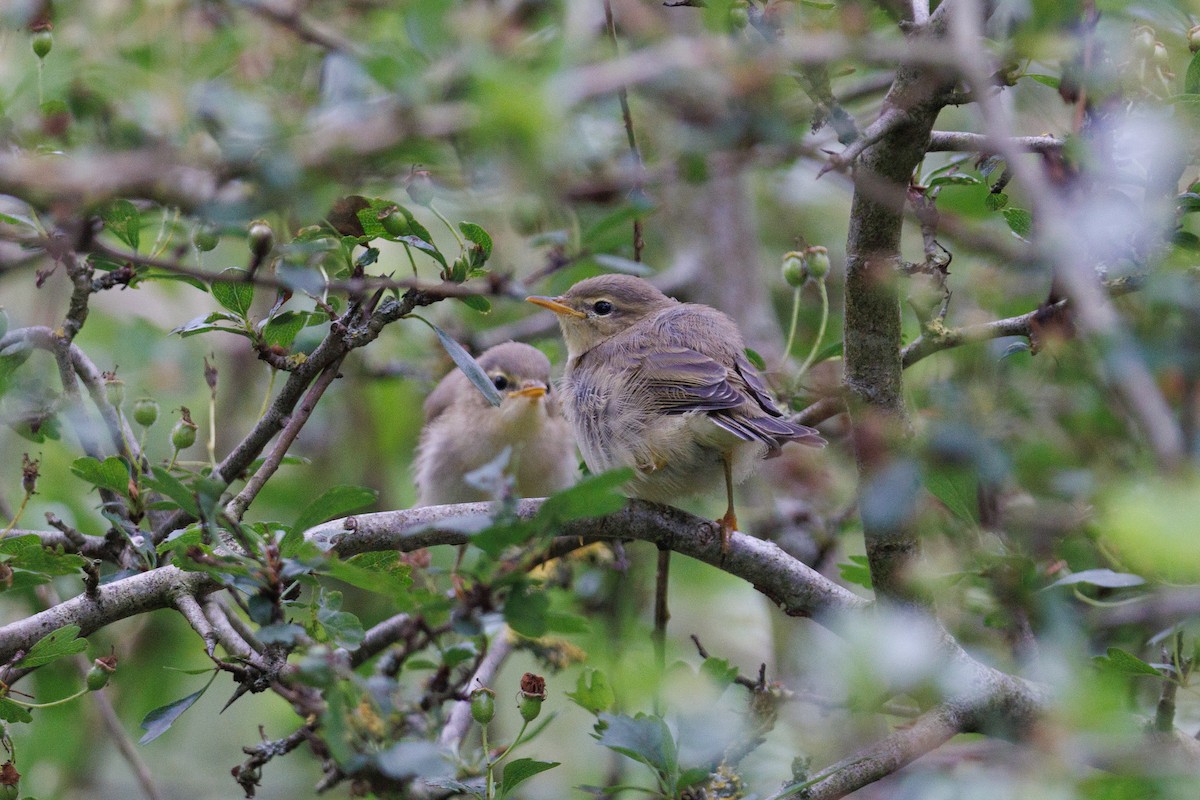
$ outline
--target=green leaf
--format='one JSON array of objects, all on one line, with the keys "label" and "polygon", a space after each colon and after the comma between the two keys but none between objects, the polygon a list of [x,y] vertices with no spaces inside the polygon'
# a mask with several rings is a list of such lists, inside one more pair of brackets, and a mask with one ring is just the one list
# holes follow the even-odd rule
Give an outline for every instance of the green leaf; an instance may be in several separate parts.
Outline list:
[{"label": "green leaf", "polygon": [[958,468],[946,468],[930,471],[924,475],[924,486],[957,517],[968,524],[978,525],[977,478],[973,470]]},{"label": "green leaf", "polygon": [[504,767],[501,780],[499,798],[505,798],[518,785],[536,775],[560,765],[560,762],[548,762],[538,761],[528,758],[519,758],[510,762]]},{"label": "green leaf", "polygon": [[979,179],[967,174],[961,173],[950,174],[939,176],[929,181],[928,186],[931,187],[946,185],[969,186],[979,185],[982,183]]},{"label": "green leaf", "polygon": [[761,371],[764,371],[768,368],[764,358],[756,351],[748,347],[743,350],[745,355],[755,368]]},{"label": "green leaf", "polygon": [[597,669],[587,668],[578,676],[575,692],[569,692],[565,695],[578,705],[593,714],[598,714],[612,707],[615,700],[615,693],[608,681],[605,673]]},{"label": "green leaf", "polygon": [[374,760],[380,772],[390,778],[400,781],[416,778],[427,779],[447,776],[452,773],[452,768],[443,752],[436,743],[428,741],[401,741],[374,756]]},{"label": "green leaf", "polygon": [[1148,676],[1161,677],[1162,673],[1154,667],[1131,654],[1118,648],[1112,647],[1107,649],[1107,655],[1094,657],[1093,662],[1098,668],[1122,674],[1138,676]]},{"label": "green leaf", "polygon": [[290,347],[296,336],[308,323],[310,315],[306,312],[289,311],[288,310],[278,314],[267,321],[262,331],[263,338],[268,345],[275,345],[285,348]]},{"label": "green leaf", "polygon": [[997,211],[1007,206],[1010,197],[1004,192],[991,192],[984,197],[985,207],[991,211]]},{"label": "green leaf", "polygon": [[1037,82],[1057,90],[1060,86],[1060,78],[1051,75],[1027,73],[1021,77],[1032,79]]},{"label": "green leaf", "polygon": [[476,245],[472,250],[472,267],[482,266],[491,256],[493,251],[493,242],[491,236],[479,225],[468,222],[460,222],[459,227],[466,239]]},{"label": "green leaf", "polygon": [[[87,559],[77,554],[64,552],[44,546],[38,536],[31,534],[6,538],[0,542],[0,560],[15,570],[21,570],[48,577],[77,574],[87,563]],[[15,575],[11,589],[19,588]]]},{"label": "green leaf", "polygon": [[76,654],[85,651],[88,645],[87,640],[77,637],[81,630],[79,625],[67,625],[48,634],[31,647],[27,653],[13,665],[17,668],[29,668],[42,666],[63,657]]},{"label": "green leaf", "polygon": [[33,719],[32,715],[28,709],[19,705],[6,697],[0,697],[0,720],[11,723],[31,723]]},{"label": "green leaf", "polygon": [[872,589],[872,582],[868,559],[863,555],[850,555],[848,563],[837,564],[842,581],[851,584],[860,585],[868,589]]},{"label": "green leaf", "polygon": [[153,477],[142,476],[142,485],[172,499],[182,511],[193,517],[199,516],[199,511],[194,492],[186,486],[166,469],[160,466],[152,466],[151,470]]},{"label": "green leaf", "polygon": [[364,590],[386,596],[398,603],[407,607],[408,603],[408,594],[411,587],[410,567],[402,562],[397,551],[381,551],[361,554],[346,561],[331,557],[327,564],[319,568],[320,572],[338,580]]},{"label": "green leaf", "polygon": [[661,717],[639,713],[634,717],[600,713],[594,736],[603,746],[650,767],[664,777],[673,775],[677,767],[677,757],[675,744],[667,725]]},{"label": "green leaf", "polygon": [[249,337],[249,333],[243,327],[227,328],[215,323],[224,322],[239,326],[243,321],[234,315],[222,311],[218,311],[197,317],[172,329],[169,333],[179,335],[184,338],[200,333],[217,330],[240,334]]},{"label": "green leaf", "polygon": [[492,304],[486,297],[479,295],[468,295],[455,298],[470,308],[482,314],[488,314],[492,309]]},{"label": "green leaf", "polygon": [[106,228],[134,251],[138,250],[140,242],[141,214],[134,204],[127,200],[117,198],[106,205],[100,214]]},{"label": "green leaf", "polygon": [[708,678],[721,689],[726,688],[734,682],[738,676],[738,668],[731,666],[725,659],[710,657],[705,659],[700,668],[700,673]]},{"label": "green leaf", "polygon": [[217,673],[214,669],[212,676],[203,688],[178,700],[149,712],[139,725],[146,732],[139,740],[139,744],[146,744],[156,739],[168,730],[178,718],[198,700],[212,684]]},{"label": "green leaf", "polygon": [[1119,573],[1107,568],[1085,570],[1062,577],[1044,588],[1048,589],[1060,586],[1078,584],[1082,583],[1107,588],[1124,588],[1142,585],[1147,582],[1143,577],[1130,573]]},{"label": "green leaf", "polygon": [[[375,490],[351,485],[339,485],[328,489],[309,504],[301,513],[284,541],[295,534],[297,544],[306,530],[331,518],[342,516],[376,502],[378,494]],[[285,556],[290,554],[281,546]]]},{"label": "green leaf", "polygon": [[1026,238],[1029,234],[1032,228],[1032,215],[1028,210],[1015,207],[1008,207],[1001,211],[1011,230],[1019,236]]},{"label": "green leaf", "polygon": [[560,522],[576,519],[602,516],[617,512],[624,506],[626,498],[620,491],[621,487],[633,477],[633,470],[624,468],[584,478],[573,486],[548,498],[539,511],[537,519]]},{"label": "green leaf", "polygon": [[1200,95],[1200,51],[1192,57],[1185,74],[1184,83],[1184,93],[1192,95]]},{"label": "green leaf", "polygon": [[504,619],[514,631],[523,636],[535,638],[545,635],[548,629],[546,618],[549,607],[549,599],[545,592],[533,588],[526,584],[519,584],[511,590],[504,607]]},{"label": "green leaf", "polygon": [[254,298],[254,285],[243,280],[247,277],[246,271],[236,268],[228,268],[219,273],[223,276],[227,276],[232,279],[228,281],[213,281],[211,285],[211,291],[215,299],[224,307],[242,319],[246,318]]},{"label": "green leaf", "polygon": [[127,466],[123,460],[115,456],[111,456],[101,462],[91,457],[82,457],[74,461],[70,468],[73,474],[101,488],[108,489],[128,497],[130,476]]},{"label": "green leaf", "polygon": [[341,610],[343,596],[341,592],[323,592],[317,609],[317,619],[333,642],[339,646],[352,650],[357,648],[366,634],[358,617],[352,613]]},{"label": "green leaf", "polygon": [[492,406],[499,407],[502,402],[502,398],[486,373],[469,353],[452,338],[437,326],[430,323],[442,346],[450,356],[457,366],[484,396]]}]

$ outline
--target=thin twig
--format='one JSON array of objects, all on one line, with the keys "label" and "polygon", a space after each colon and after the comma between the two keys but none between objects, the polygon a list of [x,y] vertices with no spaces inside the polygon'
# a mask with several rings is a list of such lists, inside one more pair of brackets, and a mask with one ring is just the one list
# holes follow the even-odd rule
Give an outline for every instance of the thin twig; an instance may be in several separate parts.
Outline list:
[{"label": "thin twig", "polygon": [[[623,122],[631,155],[634,161],[636,173],[639,177],[632,191],[639,197],[643,190],[641,182],[644,178],[645,167],[636,139],[628,97],[627,87],[622,85],[616,90],[621,109]],[[635,216],[633,220],[633,260],[638,262],[642,261],[642,252],[644,244],[641,216]],[[604,0],[604,5],[606,24],[615,52],[619,56],[619,43],[611,0]]]}]

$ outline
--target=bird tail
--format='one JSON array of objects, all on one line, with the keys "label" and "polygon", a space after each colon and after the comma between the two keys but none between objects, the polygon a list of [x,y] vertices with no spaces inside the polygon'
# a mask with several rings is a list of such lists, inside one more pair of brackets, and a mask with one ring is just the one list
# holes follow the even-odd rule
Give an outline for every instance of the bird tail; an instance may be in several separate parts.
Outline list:
[{"label": "bird tail", "polygon": [[758,440],[768,446],[767,458],[778,455],[783,445],[789,442],[796,442],[807,446],[824,447],[827,442],[812,428],[789,421],[785,418],[765,416],[749,418],[744,416],[716,412],[708,415],[715,424],[746,441]]}]

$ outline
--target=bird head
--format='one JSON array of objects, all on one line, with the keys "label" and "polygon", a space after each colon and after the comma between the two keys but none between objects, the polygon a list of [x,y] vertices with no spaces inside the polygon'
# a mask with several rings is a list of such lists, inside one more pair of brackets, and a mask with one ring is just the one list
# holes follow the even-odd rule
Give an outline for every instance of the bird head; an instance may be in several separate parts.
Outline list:
[{"label": "bird head", "polygon": [[630,275],[610,274],[587,279],[574,285],[564,294],[557,297],[530,296],[527,301],[556,312],[571,358],[575,358],[660,310],[676,303],[647,281]]},{"label": "bird head", "polygon": [[[531,413],[558,414],[558,406],[552,397],[549,360],[542,352],[527,344],[508,342],[490,348],[478,357],[477,362],[502,397],[502,404],[496,411],[505,419]],[[461,372],[455,371],[442,382],[426,401],[425,411],[427,420],[431,420],[451,405],[464,405],[481,414],[490,411],[491,407],[481,393],[475,389]]]}]

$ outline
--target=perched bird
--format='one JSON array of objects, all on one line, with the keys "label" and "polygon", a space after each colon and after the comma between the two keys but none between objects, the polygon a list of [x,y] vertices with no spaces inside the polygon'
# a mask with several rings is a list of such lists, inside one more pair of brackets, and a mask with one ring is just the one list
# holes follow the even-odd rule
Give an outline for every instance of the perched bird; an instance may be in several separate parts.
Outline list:
[{"label": "perched bird", "polygon": [[726,514],[720,520],[723,549],[727,548],[729,532],[737,527],[732,488],[756,467],[758,459],[775,456],[789,440],[820,447],[826,443],[815,430],[786,420],[745,355],[743,340],[734,322],[726,314],[705,305],[680,303],[640,278],[624,275],[604,275],[579,282],[558,298],[528,297],[528,301],[556,312],[570,356],[563,380],[562,402],[588,469],[597,472],[627,466],[636,471],[626,490],[633,497],[673,504],[679,497],[714,490],[723,478],[728,502]]},{"label": "perched bird", "polygon": [[424,403],[425,424],[421,433],[415,465],[419,506],[489,500],[489,493],[466,482],[463,476],[496,459],[506,447],[513,449],[507,469],[515,480],[516,491],[523,497],[543,497],[570,486],[576,478],[577,462],[571,429],[563,415],[549,379],[550,363],[545,354],[526,344],[507,342],[488,349],[477,360],[503,398],[500,407],[493,407],[458,368],[444,377]]}]

